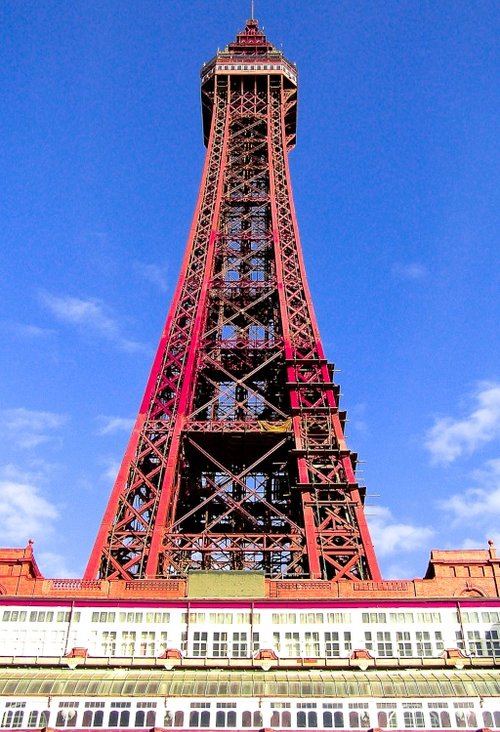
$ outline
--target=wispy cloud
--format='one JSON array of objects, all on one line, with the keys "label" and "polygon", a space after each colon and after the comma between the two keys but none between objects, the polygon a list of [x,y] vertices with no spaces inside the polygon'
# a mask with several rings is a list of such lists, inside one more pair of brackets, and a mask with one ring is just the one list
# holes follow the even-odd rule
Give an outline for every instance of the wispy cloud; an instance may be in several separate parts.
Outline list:
[{"label": "wispy cloud", "polygon": [[113,416],[100,416],[96,418],[100,424],[97,434],[102,436],[116,433],[122,431],[130,432],[134,425],[134,420],[130,418],[126,418]]},{"label": "wispy cloud", "polygon": [[30,538],[46,537],[53,532],[54,524],[59,514],[55,505],[42,496],[38,486],[30,480],[29,476],[11,477],[7,476],[0,478],[0,543],[5,546],[14,544],[24,546]]},{"label": "wispy cloud", "polygon": [[76,327],[85,332],[102,337],[111,342],[121,350],[129,352],[143,351],[145,346],[124,336],[118,323],[108,312],[104,304],[96,299],[86,299],[69,296],[57,296],[43,291],[40,296],[44,306],[60,321]]},{"label": "wispy cloud", "polygon": [[418,280],[424,278],[427,274],[427,269],[423,264],[416,262],[410,263],[397,263],[393,265],[392,271],[393,275],[400,279],[411,280]]},{"label": "wispy cloud", "polygon": [[53,441],[58,439],[56,431],[68,421],[66,415],[45,411],[36,411],[21,407],[12,409],[8,409],[0,411],[0,434],[17,448],[24,449],[34,448],[41,444]]},{"label": "wispy cloud", "polygon": [[481,521],[481,525],[485,527],[493,522],[495,531],[497,531],[496,526],[500,517],[500,457],[487,462],[484,468],[473,472],[472,480],[475,485],[461,492],[454,494],[449,498],[438,502],[438,506],[447,513],[453,525],[467,525],[476,526],[479,518]]},{"label": "wispy cloud", "polygon": [[51,551],[41,551],[40,553],[36,553],[36,557],[38,565],[44,577],[55,578],[76,578],[80,575],[72,569],[68,567],[66,560],[62,555]]},{"label": "wispy cloud", "polygon": [[167,273],[166,268],[164,268],[154,264],[150,264],[139,262],[134,262],[134,268],[138,275],[152,284],[159,289],[159,291],[163,293],[167,291],[168,285]]},{"label": "wispy cloud", "polygon": [[386,507],[369,507],[368,514],[370,531],[379,556],[383,557],[416,550],[426,548],[431,537],[435,534],[435,530],[431,527],[399,522],[395,520],[390,510]]},{"label": "wispy cloud", "polygon": [[116,459],[112,458],[110,458],[100,461],[104,464],[104,469],[100,476],[104,483],[109,484],[113,484],[116,479],[120,467],[120,463]]},{"label": "wispy cloud", "polygon": [[53,335],[54,331],[51,329],[32,324],[22,323],[11,321],[3,321],[1,324],[2,329],[12,333],[17,336],[23,338],[39,339],[48,337]]},{"label": "wispy cloud", "polygon": [[349,425],[350,429],[353,429],[359,433],[365,435],[369,434],[369,430],[368,423],[365,418],[366,410],[366,404],[360,402],[349,409]]},{"label": "wispy cloud", "polygon": [[444,417],[437,418],[433,426],[427,431],[425,439],[425,446],[432,456],[432,461],[438,463],[449,464],[464,454],[469,455],[483,445],[495,439],[500,437],[500,384],[494,383],[481,383],[474,397],[474,408],[462,418]]}]

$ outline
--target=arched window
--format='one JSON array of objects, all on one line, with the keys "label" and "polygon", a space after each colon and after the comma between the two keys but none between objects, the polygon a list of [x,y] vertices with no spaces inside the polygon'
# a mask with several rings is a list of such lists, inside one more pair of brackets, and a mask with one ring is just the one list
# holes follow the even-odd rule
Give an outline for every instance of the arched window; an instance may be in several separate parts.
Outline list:
[{"label": "arched window", "polygon": [[358,712],[354,711],[350,711],[349,714],[349,723],[351,727],[359,727],[360,725]]},{"label": "arched window", "polygon": [[120,726],[125,727],[129,726],[130,716],[130,712],[127,710],[123,710],[120,715]]},{"label": "arched window", "polygon": [[327,711],[323,711],[323,726],[329,728],[333,727],[333,716],[332,712]]},{"label": "arched window", "polygon": [[337,710],[334,714],[334,724],[335,728],[340,728],[344,727],[344,717],[343,712]]},{"label": "arched window", "polygon": [[[93,714],[92,710],[85,710],[83,715],[82,726],[85,727],[91,727],[92,725],[93,718]],[[32,725],[27,725],[30,726]]]},{"label": "arched window", "polygon": [[317,727],[317,712],[315,711],[309,711],[308,714],[308,727],[312,728]]},{"label": "arched window", "polygon": [[226,716],[224,711],[217,711],[216,714],[216,722],[215,726],[218,727],[225,727],[225,718]]},{"label": "arched window", "polygon": [[493,725],[493,718],[491,713],[487,711],[483,711],[483,722],[485,727],[492,727]]},{"label": "arched window", "polygon": [[175,712],[174,721],[174,726],[177,727],[183,727],[184,725],[184,712],[182,711],[177,711]]},{"label": "arched window", "polygon": [[289,711],[284,711],[282,714],[282,727],[291,727],[291,712]]},{"label": "arched window", "polygon": [[297,714],[297,726],[300,728],[305,728],[306,726],[306,713],[303,711],[299,711]]},{"label": "arched window", "polygon": [[[378,716],[377,714],[378,722],[378,726],[384,728],[388,726],[387,719],[387,713],[384,711],[378,711]],[[440,726],[438,725],[433,725],[432,722],[432,711],[431,714],[431,726]]]},{"label": "arched window", "polygon": [[243,711],[242,714],[242,727],[251,727],[252,725],[252,713],[249,711]]},{"label": "arched window", "polygon": [[440,716],[441,718],[441,726],[447,728],[451,727],[451,719],[448,711],[442,711]]},{"label": "arched window", "polygon": [[146,725],[147,727],[151,727],[155,725],[156,719],[156,711],[151,709],[147,712],[146,719]]},{"label": "arched window", "polygon": [[494,726],[496,727],[500,727],[500,711],[495,711],[494,714]]},{"label": "arched window", "polygon": [[205,710],[201,712],[200,717],[200,726],[203,727],[209,727],[210,723],[210,712],[207,710]]},{"label": "arched window", "polygon": [[[262,714],[260,710],[258,710],[254,712],[253,717],[253,722],[254,726],[259,728],[263,727],[263,723]],[[285,725],[283,724],[283,726],[287,726]]]},{"label": "arched window", "polygon": [[109,717],[109,721],[108,723],[110,727],[118,727],[119,713],[117,710],[112,710],[110,713]]},{"label": "arched window", "polygon": [[189,725],[191,727],[198,727],[199,725],[199,712],[197,711],[192,711],[190,712]]},{"label": "arched window", "polygon": [[467,726],[470,727],[477,727],[477,720],[476,713],[471,710],[467,712]]},{"label": "arched window", "polygon": [[144,725],[145,715],[144,711],[140,710],[137,710],[135,716],[135,722],[134,726],[137,727],[143,727]]}]

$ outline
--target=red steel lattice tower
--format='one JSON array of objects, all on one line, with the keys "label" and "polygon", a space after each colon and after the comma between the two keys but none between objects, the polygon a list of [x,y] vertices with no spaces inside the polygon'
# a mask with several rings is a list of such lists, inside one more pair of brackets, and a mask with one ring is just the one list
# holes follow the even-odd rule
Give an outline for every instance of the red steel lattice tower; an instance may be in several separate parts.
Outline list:
[{"label": "red steel lattice tower", "polygon": [[125,579],[183,577],[193,570],[256,570],[272,578],[381,579],[363,508],[364,495],[355,478],[355,457],[346,446],[332,366],[325,360],[306,280],[291,190],[287,157],[296,140],[297,68],[269,43],[253,18],[242,33],[202,69],[202,107],[207,153],[200,192],[181,273],[133,433],[108,504],[86,572],[86,578]]}]

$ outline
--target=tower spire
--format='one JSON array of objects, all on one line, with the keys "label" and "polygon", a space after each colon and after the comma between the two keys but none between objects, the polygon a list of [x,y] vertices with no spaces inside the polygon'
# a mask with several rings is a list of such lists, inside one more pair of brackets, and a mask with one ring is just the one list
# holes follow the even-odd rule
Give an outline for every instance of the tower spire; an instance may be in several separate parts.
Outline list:
[{"label": "tower spire", "polygon": [[295,143],[297,90],[297,72],[251,19],[228,47],[202,68],[202,98],[205,139],[208,149],[199,198],[181,274],[135,426],[87,568],[86,578],[132,579],[185,576],[198,569],[259,571],[271,578],[330,579],[381,579],[363,510],[364,492],[355,478],[355,457],[346,446],[332,365],[325,358],[306,279],[292,197],[287,155]]}]

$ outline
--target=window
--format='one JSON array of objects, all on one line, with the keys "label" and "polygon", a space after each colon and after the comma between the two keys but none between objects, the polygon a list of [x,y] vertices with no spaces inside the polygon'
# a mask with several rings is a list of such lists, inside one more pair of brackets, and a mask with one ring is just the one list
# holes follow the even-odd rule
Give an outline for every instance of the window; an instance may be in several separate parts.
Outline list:
[{"label": "window", "polygon": [[480,631],[467,631],[467,637],[468,641],[469,651],[471,655],[480,656],[486,655],[485,643],[481,636]]},{"label": "window", "polygon": [[299,633],[291,632],[285,632],[284,654],[288,657],[300,657],[300,638]]},{"label": "window", "polygon": [[213,637],[213,657],[222,657],[226,658],[228,655],[228,651],[227,632],[214,632]]},{"label": "window", "polygon": [[152,709],[145,711],[142,709],[137,709],[135,716],[135,727],[151,727],[155,725],[156,719],[156,711]]},{"label": "window", "polygon": [[[413,652],[410,633],[405,631],[403,632],[397,632],[396,635],[398,650],[398,655],[401,657],[412,657]],[[382,726],[387,726],[385,725],[379,725]]]},{"label": "window", "polygon": [[261,728],[263,725],[262,713],[258,710],[253,712],[249,711],[242,711],[242,727],[248,728],[249,727],[254,727]]},{"label": "window", "polygon": [[414,623],[414,616],[412,612],[392,612],[389,614],[390,622],[399,623],[397,624],[404,623]]},{"label": "window", "polygon": [[248,655],[247,632],[234,632],[232,636],[232,656],[238,658],[242,658]]},{"label": "window", "polygon": [[104,656],[114,656],[116,653],[116,632],[112,631],[103,631],[101,635],[101,644],[102,652]]},{"label": "window", "polygon": [[386,623],[386,613],[380,612],[362,612],[362,623]]},{"label": "window", "polygon": [[450,717],[449,712],[444,710],[439,712],[432,710],[430,713],[430,720],[432,728],[447,728],[451,727],[451,721]]},{"label": "window", "polygon": [[309,657],[319,657],[320,653],[319,632],[305,632],[305,655]]},{"label": "window", "polygon": [[75,727],[77,719],[77,710],[80,702],[60,702],[55,725],[58,727]]},{"label": "window", "polygon": [[210,710],[204,710],[200,712],[192,710],[190,713],[189,724],[192,727],[209,727],[210,721]]},{"label": "window", "polygon": [[84,712],[82,726],[85,727],[102,727],[104,722],[104,712],[101,708],[94,711],[90,709],[86,709]]},{"label": "window", "polygon": [[287,728],[291,727],[291,711],[283,711],[273,710],[271,716],[271,727],[276,728],[281,728],[279,727]]},{"label": "window", "polygon": [[391,657],[393,654],[391,635],[389,632],[380,632],[380,630],[377,634],[377,652],[380,657]]},{"label": "window", "polygon": [[485,634],[486,643],[487,654],[495,657],[500,656],[500,634],[498,630],[487,630]]},{"label": "window", "polygon": [[126,727],[129,725],[130,715],[130,710],[123,710],[120,712],[117,710],[111,710],[109,717],[109,727]]},{"label": "window", "polygon": [[215,727],[236,727],[236,711],[232,710],[229,711],[217,710],[216,714],[216,718]]},{"label": "window", "polygon": [[370,727],[370,721],[368,712],[366,710],[362,712],[354,711],[349,711],[349,722],[350,726],[357,728],[366,728]]},{"label": "window", "polygon": [[155,632],[145,631],[146,632],[141,632],[141,636],[139,652],[141,656],[155,656]]},{"label": "window", "polygon": [[405,710],[403,714],[404,724],[405,728],[424,728],[424,716],[422,711],[413,711]]},{"label": "window", "polygon": [[[115,612],[92,612],[91,622],[110,623],[115,623],[116,614]],[[123,616],[123,613],[119,614]]]},{"label": "window", "polygon": [[121,656],[131,656],[135,655],[136,631],[122,631],[121,640]]},{"label": "window", "polygon": [[417,649],[417,655],[421,657],[427,657],[432,656],[432,647],[431,643],[430,634],[428,631],[416,631]]},{"label": "window", "polygon": [[25,703],[26,702],[6,702],[5,706],[7,710],[3,713],[1,726],[9,728],[20,728],[22,725]]},{"label": "window", "polygon": [[32,728],[48,726],[48,717],[49,713],[48,711],[40,712],[37,710],[32,710],[29,714],[27,725],[28,728]]},{"label": "window", "polygon": [[424,623],[431,623],[435,624],[436,623],[441,624],[441,612],[417,612],[417,622]]},{"label": "window", "polygon": [[301,711],[297,711],[297,727],[302,728],[306,727],[313,728],[318,726],[317,721],[317,711],[307,711],[309,712]]},{"label": "window", "polygon": [[207,632],[195,631],[193,634],[193,656],[198,657],[206,657],[207,653],[207,640],[208,636]]},{"label": "window", "polygon": [[397,727],[397,718],[395,710],[391,710],[387,711],[377,711],[378,726],[382,728],[393,728]]}]

